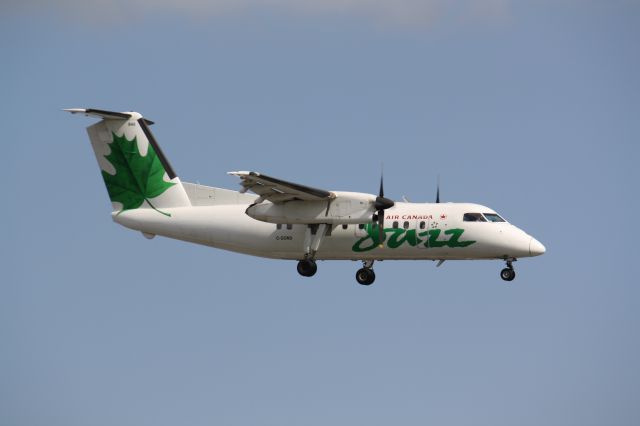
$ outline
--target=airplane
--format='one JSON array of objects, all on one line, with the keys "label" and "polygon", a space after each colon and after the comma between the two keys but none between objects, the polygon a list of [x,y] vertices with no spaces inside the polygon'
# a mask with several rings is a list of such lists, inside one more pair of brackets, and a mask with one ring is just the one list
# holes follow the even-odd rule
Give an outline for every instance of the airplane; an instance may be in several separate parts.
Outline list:
[{"label": "airplane", "polygon": [[98,122],[88,127],[87,132],[112,204],[112,220],[120,225],[140,232],[149,240],[156,235],[259,257],[297,261],[297,272],[306,278],[316,275],[318,260],[343,260],[362,261],[362,266],[356,273],[357,283],[370,286],[375,280],[374,262],[386,260],[438,260],[437,266],[448,260],[497,259],[507,263],[500,273],[502,280],[512,281],[516,276],[513,264],[517,259],[542,255],[547,250],[538,240],[508,222],[493,209],[474,203],[440,203],[439,184],[435,203],[416,203],[395,201],[385,197],[382,174],[378,194],[325,190],[291,182],[252,171],[234,171],[227,173],[238,177],[242,188],[237,191],[181,181],[165,156],[150,129],[152,122],[136,112],[118,112],[95,109],[73,108],[64,111],[99,118]]}]

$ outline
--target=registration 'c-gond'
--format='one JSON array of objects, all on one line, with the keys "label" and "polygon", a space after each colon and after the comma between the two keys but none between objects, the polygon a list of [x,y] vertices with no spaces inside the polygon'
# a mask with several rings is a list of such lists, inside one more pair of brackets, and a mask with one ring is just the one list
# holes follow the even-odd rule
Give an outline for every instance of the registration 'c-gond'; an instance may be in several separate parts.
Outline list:
[{"label": "registration 'c-gond'", "polygon": [[360,260],[363,266],[356,272],[356,280],[361,284],[370,286],[376,278],[372,266],[375,260],[438,260],[438,267],[446,260],[499,259],[507,263],[500,273],[502,280],[511,281],[516,277],[512,262],[519,258],[537,256],[545,253],[545,248],[539,241],[505,220],[493,210],[482,205],[467,203],[441,203],[438,196],[435,203],[397,202],[385,197],[381,178],[378,195],[363,193],[324,190],[290,182],[252,171],[237,171],[228,173],[239,177],[242,188],[236,191],[181,181],[162,152],[149,128],[152,122],[136,112],[116,112],[93,109],[67,109],[66,111],[98,117],[100,121],[86,128],[113,206],[112,219],[127,228],[139,231],[148,239],[158,235],[260,257],[296,260],[298,272],[303,276],[312,277],[317,271],[316,260]]}]

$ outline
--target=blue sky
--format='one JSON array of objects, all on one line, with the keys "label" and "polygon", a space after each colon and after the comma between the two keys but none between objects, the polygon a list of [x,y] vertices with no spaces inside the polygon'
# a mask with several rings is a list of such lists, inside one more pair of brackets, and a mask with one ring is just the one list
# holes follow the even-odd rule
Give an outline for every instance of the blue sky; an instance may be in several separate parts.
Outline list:
[{"label": "blue sky", "polygon": [[[640,109],[640,6],[635,1],[398,1],[200,1],[50,2],[31,0],[0,5],[2,164],[3,279],[0,288],[0,425],[320,425],[331,424],[566,425],[636,425],[640,416],[639,293],[635,268],[638,234],[633,215],[638,209],[638,113]],[[155,121],[154,133],[182,180],[236,189],[230,170],[254,170],[327,189],[375,192],[383,160],[387,196],[432,202],[439,173],[444,200],[477,202],[490,206],[547,245],[545,256],[518,261],[516,281],[507,285],[499,279],[500,262],[447,262],[437,270],[432,262],[385,262],[376,264],[377,282],[368,289],[355,284],[356,262],[322,262],[314,279],[299,278],[293,262],[259,259],[160,238],[150,241],[111,222],[108,198],[84,130],[93,120],[60,112],[69,106],[138,111]]]}]

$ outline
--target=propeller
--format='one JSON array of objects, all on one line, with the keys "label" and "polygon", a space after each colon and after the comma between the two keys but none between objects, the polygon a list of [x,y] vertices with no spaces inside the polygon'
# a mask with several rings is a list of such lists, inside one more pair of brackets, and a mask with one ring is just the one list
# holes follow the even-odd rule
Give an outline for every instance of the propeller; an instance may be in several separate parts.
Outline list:
[{"label": "propeller", "polygon": [[378,244],[380,244],[384,241],[385,237],[384,226],[384,210],[393,207],[395,204],[393,200],[384,197],[384,192],[383,173],[381,172],[380,186],[379,190],[379,194],[376,198],[374,204],[374,208],[376,211],[372,218],[373,223],[377,222],[378,226]]}]

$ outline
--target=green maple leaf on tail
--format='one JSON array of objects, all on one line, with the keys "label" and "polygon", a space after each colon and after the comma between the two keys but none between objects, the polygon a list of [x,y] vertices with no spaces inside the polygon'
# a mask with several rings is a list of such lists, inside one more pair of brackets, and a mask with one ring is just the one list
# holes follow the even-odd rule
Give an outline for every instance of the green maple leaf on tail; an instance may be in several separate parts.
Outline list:
[{"label": "green maple leaf on tail", "polygon": [[139,151],[136,136],[130,142],[124,135],[120,137],[113,133],[113,141],[109,145],[112,152],[104,157],[115,167],[116,173],[112,175],[104,171],[102,173],[111,201],[121,203],[123,207],[118,214],[125,210],[135,209],[141,206],[145,200],[155,210],[167,216],[171,215],[155,208],[149,200],[162,194],[175,183],[164,181],[165,170],[151,144],[149,144],[146,156],[142,156]]}]

